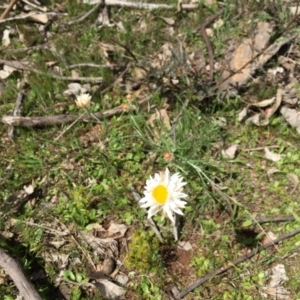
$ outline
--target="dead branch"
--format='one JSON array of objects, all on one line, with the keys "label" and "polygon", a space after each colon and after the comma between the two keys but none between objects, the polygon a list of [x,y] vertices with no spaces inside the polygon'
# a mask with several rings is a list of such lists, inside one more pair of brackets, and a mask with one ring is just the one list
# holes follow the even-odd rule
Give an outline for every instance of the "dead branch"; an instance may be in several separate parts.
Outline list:
[{"label": "dead branch", "polygon": [[59,24],[59,26],[67,26],[75,24],[77,24],[83,21],[95,11],[101,6],[103,1],[101,1],[98,3],[90,10],[85,14],[79,18],[75,20],[64,23]]},{"label": "dead branch", "polygon": [[[295,217],[291,216],[278,216],[280,217],[268,218],[260,218],[256,219],[255,217],[255,223],[253,223],[254,226],[255,224],[256,223],[261,224],[263,223],[267,223],[280,222],[284,222],[295,221]],[[247,221],[247,219],[242,220],[245,221]],[[253,222],[252,220],[251,222]]]},{"label": "dead branch", "polygon": [[62,76],[51,73],[40,71],[29,66],[25,66],[25,65],[17,61],[9,61],[0,59],[0,64],[4,64],[13,68],[20,70],[30,71],[35,73],[38,74],[48,76],[55,79],[66,81],[72,81],[97,83],[101,83],[104,79],[101,77],[75,77],[77,78]]},{"label": "dead branch", "polygon": [[42,6],[38,5],[35,4],[27,0],[23,0],[21,1],[28,5],[34,8],[43,12],[47,12],[47,7]]},{"label": "dead branch", "polygon": [[0,21],[1,20],[5,19],[8,14],[13,7],[17,2],[19,0],[11,0],[11,1],[10,3],[0,17]]},{"label": "dead branch", "polygon": [[42,300],[42,299],[37,292],[34,287],[31,283],[26,277],[19,263],[7,253],[4,249],[0,247],[0,265],[3,270],[9,275],[14,282],[16,286],[20,292],[23,296],[25,300]]},{"label": "dead branch", "polygon": [[248,253],[240,257],[232,262],[227,264],[227,265],[216,270],[206,275],[198,280],[187,288],[181,292],[179,294],[176,299],[181,299],[189,293],[201,285],[214,277],[218,275],[220,275],[226,272],[233,267],[245,261],[254,256],[263,250],[264,250],[284,240],[294,236],[300,233],[300,228],[299,228],[289,233],[285,234],[278,238],[260,246],[258,249],[255,249]]},{"label": "dead branch", "polygon": [[210,42],[206,32],[206,27],[224,12],[224,8],[222,8],[216,13],[210,17],[201,25],[200,30],[202,36],[206,45],[207,51],[208,49],[209,59],[209,64],[210,68],[209,73],[209,80],[212,81],[213,81],[214,73],[214,53]]},{"label": "dead branch", "polygon": [[[105,0],[104,2],[106,6],[115,6],[131,8],[144,9],[152,10],[157,9],[177,9],[177,5],[157,4],[150,3],[136,2],[132,2],[124,0]],[[181,4],[181,10],[193,10],[199,7],[199,4]],[[85,2],[92,5],[92,4],[96,4],[103,1],[104,0],[91,0],[87,1],[83,1]]]},{"label": "dead branch", "polygon": [[[19,16],[21,15],[19,15],[11,18],[7,18],[2,20],[0,18],[0,24],[3,23],[11,21],[22,20],[39,15],[36,13],[30,13],[28,14]],[[43,15],[47,14],[45,15],[55,16],[59,15],[60,16],[66,16],[69,14],[65,13],[48,12],[46,12],[41,14]]]},{"label": "dead branch", "polygon": [[[33,127],[38,126],[42,126],[57,125],[72,122],[78,118],[78,115],[55,115],[51,116],[29,117],[7,116],[3,115],[1,122],[8,125],[13,126]],[[121,105],[111,109],[101,112],[94,113],[93,115],[87,114],[83,115],[80,121],[88,122],[93,121],[96,117],[101,120],[105,117],[110,117],[125,112],[124,107]],[[138,106],[148,101],[150,97],[146,97],[138,102]],[[134,110],[129,107],[128,110]]]}]

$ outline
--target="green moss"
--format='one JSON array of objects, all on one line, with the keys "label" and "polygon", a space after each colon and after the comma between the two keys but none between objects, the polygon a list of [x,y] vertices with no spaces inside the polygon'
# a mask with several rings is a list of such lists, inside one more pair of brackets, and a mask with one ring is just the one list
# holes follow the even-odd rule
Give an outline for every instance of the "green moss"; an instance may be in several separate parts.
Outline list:
[{"label": "green moss", "polygon": [[133,270],[137,270],[141,272],[145,272],[146,271],[151,272],[157,274],[162,270],[162,259],[159,252],[159,243],[155,236],[150,233],[143,230],[137,230],[132,237],[132,241],[129,246],[129,250],[124,263],[126,267]]}]

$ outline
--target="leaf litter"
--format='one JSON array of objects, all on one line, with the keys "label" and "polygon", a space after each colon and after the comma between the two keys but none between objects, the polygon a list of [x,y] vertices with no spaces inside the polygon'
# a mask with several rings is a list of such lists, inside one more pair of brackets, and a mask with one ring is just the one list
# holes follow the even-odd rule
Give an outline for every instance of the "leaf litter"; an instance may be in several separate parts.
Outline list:
[{"label": "leaf litter", "polygon": [[[149,70],[156,79],[152,86],[163,81],[170,91],[176,85],[180,87],[182,77],[188,82],[195,78],[188,76],[201,73],[203,68],[207,68],[205,57],[199,50],[180,42],[176,45],[166,41],[157,52],[146,57],[147,62],[131,67],[135,69],[134,83],[128,80],[128,76],[121,76],[112,83],[113,87],[122,89],[126,86],[126,92],[130,92],[136,89],[136,84],[140,89],[143,84],[135,82],[149,80],[148,74]],[[257,71],[264,67],[268,60],[275,56],[281,47],[289,44],[296,37],[292,35],[269,45],[271,35],[275,29],[269,22],[258,22],[256,34],[250,38],[246,38],[233,53],[232,57],[228,64],[230,68],[229,74],[224,71],[220,78],[225,82],[220,84],[219,90],[223,92],[227,90],[227,95],[235,95],[239,87],[244,87],[250,82]],[[246,119],[245,123],[249,125],[267,126],[279,110],[287,122],[299,132],[300,121],[298,120],[297,103],[297,96],[294,88],[295,82],[290,73],[289,84],[280,86],[277,90],[276,96],[262,101],[254,101],[246,106],[238,116],[238,120],[242,121]],[[108,257],[116,260],[120,257],[119,246],[119,239],[123,239],[127,231],[127,226],[111,222],[109,229],[104,229],[101,224],[94,224],[93,232],[79,231],[77,236],[79,243],[92,250],[90,253],[104,261]],[[163,136],[163,126],[168,132],[171,128],[170,118],[171,109],[162,106],[156,109],[154,113],[148,118],[148,124],[152,128],[154,137],[156,141]],[[111,58],[117,53],[122,56],[130,55],[125,47],[116,44],[98,41],[99,53],[106,66],[114,68],[116,62]],[[70,76],[72,82],[63,93],[64,97],[71,99],[78,94],[101,89],[101,83],[94,85],[78,83],[76,79],[81,75],[81,70],[76,68]],[[57,264],[58,269],[62,269],[73,263],[79,265],[84,262],[80,259],[71,261],[68,254],[54,251],[45,255],[45,261]],[[108,282],[101,281],[102,295],[110,298],[121,297],[126,290],[108,279],[104,279]],[[123,22],[115,22],[105,7],[98,15],[97,20],[99,26],[114,26],[119,32],[126,31]],[[291,70],[295,70],[295,63],[285,61],[281,63],[282,67],[267,71],[275,79],[284,73],[288,66]],[[16,69],[2,62],[3,68],[2,79],[8,78],[16,70],[21,77],[30,70]],[[160,17],[167,27],[165,32],[172,36],[176,27],[177,19],[172,17]],[[61,250],[70,242],[67,238],[71,233],[66,231],[66,239],[49,239],[49,244],[53,245],[56,250]],[[233,143],[229,148],[221,150],[223,158],[234,159],[240,146]],[[87,149],[101,134],[102,129],[96,126],[92,137],[81,141]],[[66,68],[53,64],[49,60],[47,67],[60,76],[64,76],[68,72]],[[266,158],[274,163],[280,161],[281,155],[271,151],[266,147],[264,148]],[[31,21],[45,24],[49,19],[48,14],[36,14]],[[297,175],[289,173],[287,177],[292,183],[294,192],[298,185]],[[222,27],[226,21],[221,18],[212,25],[213,30]],[[62,164],[66,170],[73,171],[77,169],[76,164],[68,165],[67,160]],[[185,251],[190,251],[192,248],[189,241],[181,245]],[[8,45],[7,37],[2,40],[9,46],[17,37],[12,36]],[[52,224],[40,224],[44,231],[53,234],[46,227]],[[219,65],[216,61],[214,65],[216,71],[222,70],[217,67]],[[233,76],[226,79],[233,71],[239,71]],[[105,151],[105,145],[99,149]],[[152,89],[146,86],[145,90]],[[63,230],[60,238],[64,236]]]}]

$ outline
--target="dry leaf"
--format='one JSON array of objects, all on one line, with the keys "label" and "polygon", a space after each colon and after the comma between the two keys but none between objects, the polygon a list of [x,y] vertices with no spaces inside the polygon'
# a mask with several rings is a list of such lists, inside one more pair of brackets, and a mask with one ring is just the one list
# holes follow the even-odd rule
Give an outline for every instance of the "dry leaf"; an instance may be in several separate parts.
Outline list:
[{"label": "dry leaf", "polygon": [[266,118],[264,113],[258,113],[251,117],[246,120],[245,123],[246,125],[253,124],[259,126],[265,126],[269,124],[269,119]]},{"label": "dry leaf", "polygon": [[269,160],[274,161],[272,162],[277,162],[281,159],[281,155],[270,151],[268,147],[265,147],[264,149],[265,153],[265,157]]},{"label": "dry leaf", "polygon": [[76,83],[71,83],[69,84],[68,85],[68,89],[63,92],[63,94],[65,97],[69,97],[73,95],[76,96],[76,95],[88,93],[91,89],[91,88],[90,84],[80,85],[82,84]]},{"label": "dry leaf", "polygon": [[34,21],[37,22],[44,24],[46,24],[49,20],[49,16],[46,14],[34,14],[32,15],[31,15],[28,17],[29,19]]},{"label": "dry leaf", "polygon": [[286,121],[293,127],[297,130],[298,133],[300,133],[300,112],[295,109],[293,109],[283,106],[280,110],[280,112],[283,116]]},{"label": "dry leaf", "polygon": [[275,299],[282,300],[289,300],[291,295],[289,291],[284,288],[283,284],[287,281],[289,280],[289,279],[286,274],[285,268],[283,264],[278,264],[272,268],[272,272],[270,282],[264,287],[263,287],[261,292],[262,296],[270,300],[270,296]]},{"label": "dry leaf", "polygon": [[[266,22],[259,22],[257,26],[257,33],[254,38],[248,38],[244,39],[240,46],[236,49],[230,62],[229,63],[229,70],[224,71],[220,79],[221,82],[220,87],[220,91],[227,91],[232,96],[236,95],[237,91],[237,87],[241,87],[249,81],[256,70],[260,68],[274,55],[278,52],[281,47],[289,42],[297,36],[294,35],[282,40],[277,41],[268,47],[265,51],[261,52],[268,45],[272,30],[272,26]],[[236,73],[231,77],[232,72]]]},{"label": "dry leaf", "polygon": [[241,122],[247,115],[248,111],[248,107],[244,107],[246,108],[243,108],[243,110],[239,112],[238,117],[238,121]]},{"label": "dry leaf", "polygon": [[120,299],[121,296],[125,295],[126,291],[124,288],[106,279],[102,279],[101,282],[96,282],[96,284],[95,284],[99,290],[102,296],[106,299]]},{"label": "dry leaf", "polygon": [[123,224],[111,223],[108,229],[107,228],[108,236],[112,236],[113,235],[118,234],[118,236],[113,238],[118,238],[123,237],[126,232],[128,228],[127,226]]},{"label": "dry leaf", "polygon": [[188,251],[192,249],[192,246],[190,242],[188,241],[180,241],[178,244],[178,248],[182,249],[186,251]]},{"label": "dry leaf", "polygon": [[238,147],[238,145],[236,144],[234,144],[232,145],[226,149],[221,151],[222,157],[228,159],[233,159],[235,158]]},{"label": "dry leaf", "polygon": [[296,6],[291,6],[290,9],[291,13],[295,16],[295,15],[299,15],[300,13],[300,6],[298,5]]},{"label": "dry leaf", "polygon": [[270,177],[272,177],[270,176],[276,173],[280,172],[280,170],[274,167],[267,169],[267,176]]},{"label": "dry leaf", "polygon": [[224,24],[224,23],[223,19],[218,19],[215,23],[214,21],[213,28],[216,29],[217,29],[223,26]]},{"label": "dry leaf", "polygon": [[152,127],[153,131],[153,134],[157,141],[158,140],[159,140],[162,134],[165,134],[165,129],[169,130],[171,129],[170,120],[168,115],[166,109],[159,109],[161,110],[156,110],[156,112],[150,116],[149,120],[146,122]]},{"label": "dry leaf", "polygon": [[10,45],[11,41],[10,43],[10,39],[9,34],[10,36],[10,31],[9,29],[5,29],[3,32],[2,43],[2,45],[6,47]]},{"label": "dry leaf", "polygon": [[4,65],[3,68],[3,70],[0,70],[0,79],[4,79],[10,76],[13,72],[17,70],[17,69],[14,68],[10,66],[6,65]]},{"label": "dry leaf", "polygon": [[297,175],[295,174],[290,173],[288,174],[287,175],[288,180],[292,183],[293,187],[293,189],[290,194],[293,194],[295,190],[296,190],[299,184],[299,179]]},{"label": "dry leaf", "polygon": [[212,29],[210,28],[206,28],[205,30],[208,37],[213,37],[214,35],[214,33]]},{"label": "dry leaf", "polygon": [[256,106],[262,108],[266,107],[274,103],[275,99],[275,97],[272,97],[272,98],[258,102],[258,103],[251,104],[251,105]]},{"label": "dry leaf", "polygon": [[281,67],[275,67],[277,68],[270,69],[269,68],[267,72],[273,75],[274,76],[276,76],[277,73],[283,73],[284,71],[285,70]]},{"label": "dry leaf", "polygon": [[80,231],[80,233],[78,236],[81,240],[82,242],[86,244],[93,249],[95,254],[98,255],[105,257],[118,257],[118,242],[111,238],[100,239],[84,231]]},{"label": "dry leaf", "polygon": [[174,18],[160,17],[160,19],[162,19],[166,24],[171,26],[175,24],[175,19]]}]

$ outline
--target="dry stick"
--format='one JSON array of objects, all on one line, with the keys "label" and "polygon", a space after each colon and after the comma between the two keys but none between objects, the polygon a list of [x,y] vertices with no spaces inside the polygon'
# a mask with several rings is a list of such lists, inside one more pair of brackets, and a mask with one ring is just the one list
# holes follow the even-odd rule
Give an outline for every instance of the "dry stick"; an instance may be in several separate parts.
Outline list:
[{"label": "dry stick", "polygon": [[5,19],[7,15],[9,12],[17,2],[19,0],[12,0],[8,6],[5,10],[0,17],[0,21],[1,20]]},{"label": "dry stick", "polygon": [[75,77],[77,78],[61,76],[51,73],[40,71],[36,69],[26,66],[21,63],[17,61],[9,61],[0,59],[0,64],[4,64],[16,69],[34,72],[34,73],[48,76],[55,79],[66,81],[74,81],[85,82],[100,83],[104,80],[103,79],[102,77]]},{"label": "dry stick", "polygon": [[114,68],[118,66],[119,65],[113,64],[109,65],[105,64],[101,65],[92,63],[78,63],[80,64],[75,64],[67,66],[67,68],[71,69],[79,67],[83,67],[100,68]]},{"label": "dry stick", "polygon": [[77,24],[83,21],[95,11],[101,6],[103,1],[100,1],[99,3],[95,5],[92,9],[78,19],[64,23],[59,24],[58,26],[67,26],[75,24]]},{"label": "dry stick", "polygon": [[[78,115],[54,115],[52,116],[30,117],[23,117],[3,116],[1,121],[5,124],[13,126],[18,126],[31,127],[40,126],[57,125],[71,122],[75,121],[78,117]],[[110,117],[124,112],[124,107],[121,105],[111,109],[101,112],[93,113],[97,118],[102,119],[105,117]],[[94,117],[86,113],[80,120],[87,122],[94,120]],[[148,96],[138,102],[139,106],[149,100],[151,96]]]},{"label": "dry stick", "polygon": [[290,233],[285,234],[278,238],[261,246],[257,249],[253,250],[250,252],[242,256],[235,260],[231,263],[224,267],[222,267],[212,272],[201,278],[180,293],[177,299],[181,299],[189,293],[204,283],[216,276],[224,273],[233,267],[241,263],[254,256],[263,250],[264,250],[284,240],[294,236],[300,233],[300,228],[295,230]]},{"label": "dry stick", "polygon": [[[132,8],[143,9],[153,10],[154,9],[177,9],[177,6],[175,5],[160,4],[148,3],[136,2],[132,2],[125,0],[105,0],[104,2],[106,6],[116,6]],[[199,8],[199,4],[182,4],[181,7],[182,10],[193,10],[197,8]],[[103,0],[93,0],[88,2],[90,3],[88,4],[93,4],[102,3]]]},{"label": "dry stick", "polygon": [[25,0],[21,0],[21,1],[34,8],[43,12],[47,12],[48,9],[46,9],[48,8],[43,6],[37,5],[29,1]]},{"label": "dry stick", "polygon": [[[28,14],[14,17],[1,20],[0,18],[0,24],[3,23],[11,21],[21,20],[26,19],[30,17],[40,15],[36,13],[30,13]],[[65,13],[48,12],[44,12],[46,13],[42,13],[41,15],[48,15],[52,16],[61,15],[66,16],[69,14]]]},{"label": "dry stick", "polygon": [[225,8],[222,8],[215,14],[210,17],[201,25],[200,30],[202,36],[206,45],[208,51],[209,57],[209,66],[210,64],[209,79],[211,81],[213,81],[214,71],[214,55],[211,44],[207,35],[206,31],[206,27],[212,22],[219,16],[223,13],[224,9]]},{"label": "dry stick", "polygon": [[37,292],[34,287],[24,274],[22,269],[19,263],[7,253],[4,249],[0,247],[0,267],[9,275],[24,298],[26,300],[42,300],[42,299]]},{"label": "dry stick", "polygon": [[265,149],[266,147],[271,148],[280,148],[280,146],[272,145],[271,146],[267,146],[263,147],[251,148],[241,149],[239,150],[246,151],[260,151]]},{"label": "dry stick", "polygon": [[[261,224],[264,223],[281,222],[295,221],[296,220],[295,217],[291,216],[278,216],[280,217],[268,218],[260,218],[253,220],[256,222],[253,224],[257,223]],[[242,221],[246,221],[249,219],[245,219]],[[252,220],[251,221],[252,223]]]}]

